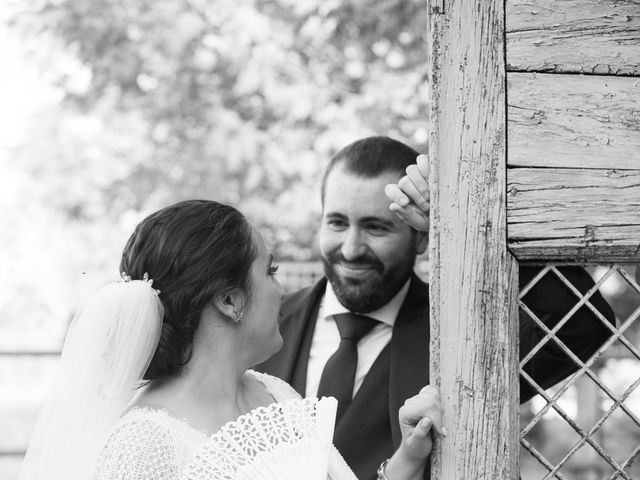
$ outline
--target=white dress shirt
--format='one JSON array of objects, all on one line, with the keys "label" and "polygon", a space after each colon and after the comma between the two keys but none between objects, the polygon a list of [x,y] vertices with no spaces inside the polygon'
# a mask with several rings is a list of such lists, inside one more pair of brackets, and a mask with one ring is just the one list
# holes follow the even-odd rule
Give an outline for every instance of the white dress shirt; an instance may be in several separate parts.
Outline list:
[{"label": "white dress shirt", "polygon": [[[338,301],[329,281],[320,306],[309,354],[306,383],[306,396],[316,396],[325,364],[337,349],[340,342],[340,335],[333,315],[350,312]],[[393,299],[381,308],[366,315],[379,321],[377,325],[359,341],[357,345],[358,359],[354,383],[353,396],[358,391],[366,375],[378,356],[391,339],[393,327],[402,304],[405,299],[409,286],[409,280],[393,298]]]}]

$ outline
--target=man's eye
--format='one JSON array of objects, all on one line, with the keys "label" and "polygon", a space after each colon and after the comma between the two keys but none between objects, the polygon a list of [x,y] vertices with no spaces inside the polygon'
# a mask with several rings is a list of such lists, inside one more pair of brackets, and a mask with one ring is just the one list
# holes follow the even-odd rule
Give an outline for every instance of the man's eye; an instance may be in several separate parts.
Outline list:
[{"label": "man's eye", "polygon": [[345,221],[341,220],[333,219],[327,221],[328,225],[339,228],[345,227],[347,225]]},{"label": "man's eye", "polygon": [[371,224],[373,225],[368,225],[367,228],[370,231],[379,233],[388,231],[388,229],[384,226],[376,224]]},{"label": "man's eye", "polygon": [[277,273],[279,266],[277,265],[273,265],[269,267],[269,275],[275,275]]}]

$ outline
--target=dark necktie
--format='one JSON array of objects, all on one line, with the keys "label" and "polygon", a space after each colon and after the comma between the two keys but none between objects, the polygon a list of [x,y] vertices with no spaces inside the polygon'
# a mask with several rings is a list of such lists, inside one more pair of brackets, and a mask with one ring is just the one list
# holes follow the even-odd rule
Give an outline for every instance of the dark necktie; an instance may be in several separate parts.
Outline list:
[{"label": "dark necktie", "polygon": [[341,340],[337,349],[327,362],[324,368],[319,385],[317,396],[334,396],[338,401],[338,405],[336,421],[340,419],[348,407],[352,399],[357,362],[358,358],[357,351],[357,342],[365,335],[379,322],[367,316],[351,313],[333,315],[340,334]]}]

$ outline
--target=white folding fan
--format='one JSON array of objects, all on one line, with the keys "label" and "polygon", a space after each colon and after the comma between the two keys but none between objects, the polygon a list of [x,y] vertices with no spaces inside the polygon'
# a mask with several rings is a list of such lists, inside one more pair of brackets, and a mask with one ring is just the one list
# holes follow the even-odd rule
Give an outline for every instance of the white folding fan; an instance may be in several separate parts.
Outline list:
[{"label": "white folding fan", "polygon": [[203,444],[192,458],[185,471],[187,480],[326,480],[332,461],[334,473],[330,477],[344,479],[357,479],[332,445],[337,403],[331,396],[320,399],[295,399],[258,408],[227,424]]}]

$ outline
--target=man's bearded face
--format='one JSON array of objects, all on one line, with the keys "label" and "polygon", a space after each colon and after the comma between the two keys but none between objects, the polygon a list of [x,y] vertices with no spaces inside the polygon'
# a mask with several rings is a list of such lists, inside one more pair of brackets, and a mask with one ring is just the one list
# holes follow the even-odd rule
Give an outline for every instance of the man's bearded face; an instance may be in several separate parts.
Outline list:
[{"label": "man's bearded face", "polygon": [[320,244],[325,273],[340,303],[353,312],[366,313],[379,309],[394,297],[410,277],[419,247],[418,234],[399,219],[388,207],[389,203],[384,194],[384,185],[397,182],[399,176],[393,172],[386,172],[378,177],[371,178],[359,177],[338,166],[329,175],[326,182],[322,222],[320,233]]}]

